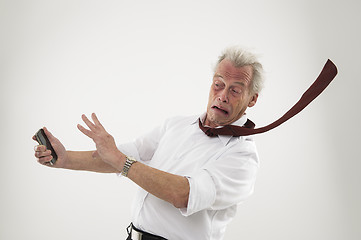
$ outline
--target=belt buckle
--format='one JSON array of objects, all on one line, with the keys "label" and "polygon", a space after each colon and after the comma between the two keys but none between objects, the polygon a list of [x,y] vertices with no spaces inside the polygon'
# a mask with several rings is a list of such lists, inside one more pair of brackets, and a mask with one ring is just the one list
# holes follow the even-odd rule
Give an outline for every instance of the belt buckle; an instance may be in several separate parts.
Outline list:
[{"label": "belt buckle", "polygon": [[131,234],[131,236],[132,240],[142,240],[143,238],[143,234],[137,231],[133,228]]}]

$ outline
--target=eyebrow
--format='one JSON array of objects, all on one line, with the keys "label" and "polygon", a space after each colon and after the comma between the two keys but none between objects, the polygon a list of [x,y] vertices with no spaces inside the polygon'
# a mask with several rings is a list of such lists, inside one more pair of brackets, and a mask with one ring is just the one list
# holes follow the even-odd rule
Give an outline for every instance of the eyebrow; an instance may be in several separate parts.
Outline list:
[{"label": "eyebrow", "polygon": [[217,77],[219,77],[223,79],[223,76],[222,76],[218,74],[214,74],[213,79]]}]

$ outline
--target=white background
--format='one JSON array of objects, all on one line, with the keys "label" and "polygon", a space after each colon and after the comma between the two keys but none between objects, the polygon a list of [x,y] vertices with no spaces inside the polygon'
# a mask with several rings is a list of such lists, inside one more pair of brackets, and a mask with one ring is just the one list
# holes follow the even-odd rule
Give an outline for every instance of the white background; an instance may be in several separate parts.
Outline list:
[{"label": "white background", "polygon": [[130,222],[130,205],[135,191],[134,183],[112,175],[52,169],[39,165],[33,156],[33,134],[41,127],[46,126],[71,150],[94,150],[93,142],[78,131],[76,125],[81,122],[80,114],[96,112],[103,124],[119,143],[129,141],[175,115],[193,115],[205,112],[212,73],[212,67],[221,51],[227,46],[237,44],[248,46],[260,54],[267,74],[266,86],[256,106],[248,111],[249,117],[260,127],[278,118],[294,103],[316,78],[329,57],[338,66],[339,74],[323,94],[306,109],[290,121],[270,132],[255,137],[262,163],[254,195],[240,206],[236,217],[227,230],[225,239],[261,240],[265,239],[294,240],[300,239],[355,240],[361,238],[360,155],[360,83],[361,67],[360,2],[355,0],[249,1],[154,1],[0,0],[0,110],[1,114],[0,211],[0,239],[125,239],[125,228]]}]

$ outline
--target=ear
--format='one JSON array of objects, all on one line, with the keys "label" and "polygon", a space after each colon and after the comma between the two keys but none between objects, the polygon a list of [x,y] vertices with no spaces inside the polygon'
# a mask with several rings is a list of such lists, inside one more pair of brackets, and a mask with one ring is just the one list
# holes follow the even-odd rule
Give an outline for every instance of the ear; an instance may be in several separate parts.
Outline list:
[{"label": "ear", "polygon": [[252,107],[256,104],[258,97],[258,93],[255,93],[251,98],[249,103],[248,106],[248,107]]}]

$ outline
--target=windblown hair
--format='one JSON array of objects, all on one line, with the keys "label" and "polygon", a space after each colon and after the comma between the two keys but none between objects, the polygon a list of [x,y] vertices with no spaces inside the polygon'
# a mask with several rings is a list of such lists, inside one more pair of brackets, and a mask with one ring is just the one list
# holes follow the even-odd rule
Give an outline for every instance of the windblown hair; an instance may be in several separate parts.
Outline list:
[{"label": "windblown hair", "polygon": [[225,59],[230,60],[234,66],[235,67],[237,68],[249,65],[252,66],[253,70],[253,77],[251,87],[251,91],[254,93],[260,93],[263,87],[264,83],[264,73],[262,65],[258,60],[256,55],[240,47],[236,47],[235,46],[225,49],[224,52],[219,57],[215,68],[216,70],[218,66],[221,61]]}]

